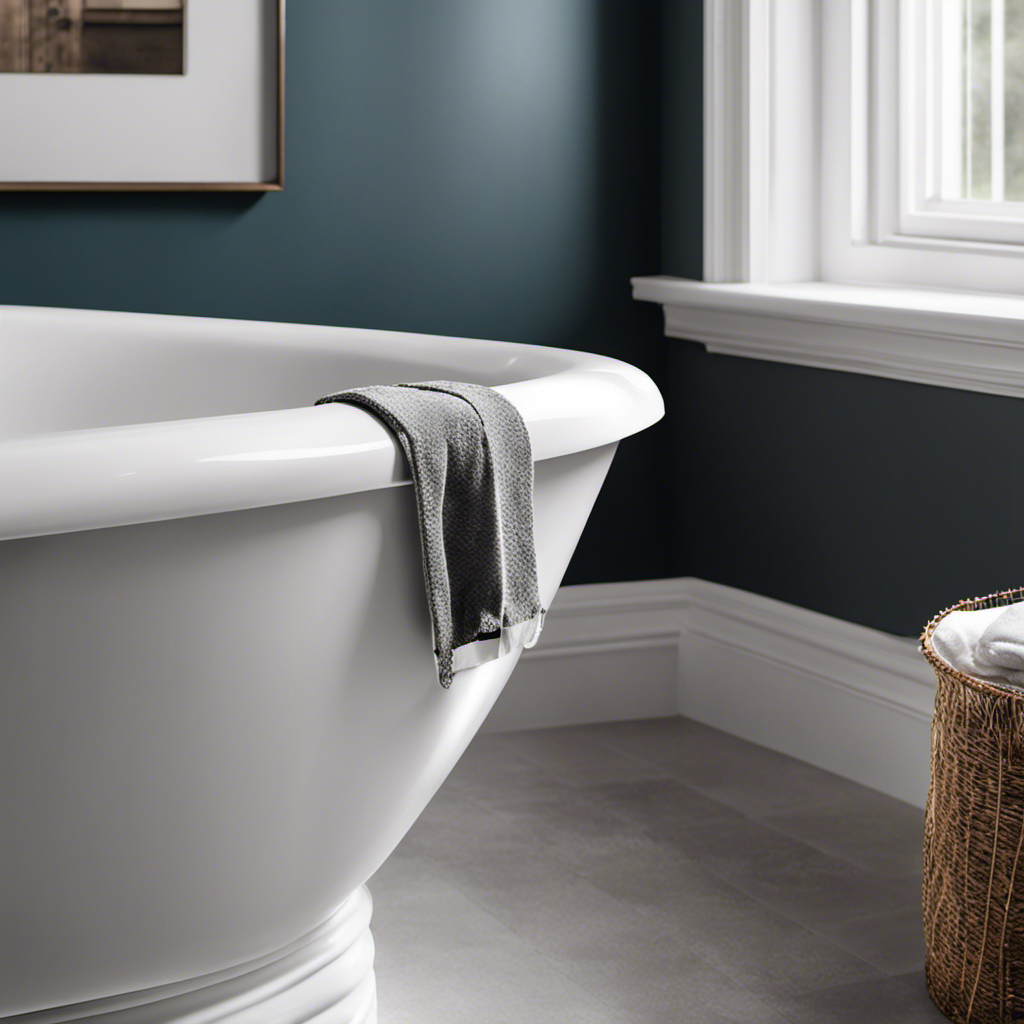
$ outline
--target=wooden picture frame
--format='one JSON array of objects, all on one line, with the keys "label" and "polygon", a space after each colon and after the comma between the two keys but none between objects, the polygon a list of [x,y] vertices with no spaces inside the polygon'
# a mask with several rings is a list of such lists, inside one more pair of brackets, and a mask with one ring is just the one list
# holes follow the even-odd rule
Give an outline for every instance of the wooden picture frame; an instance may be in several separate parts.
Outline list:
[{"label": "wooden picture frame", "polygon": [[[284,188],[284,106],[285,0],[188,0],[185,10],[184,75],[0,73],[0,151],[0,191],[119,192],[276,192]],[[84,117],[92,117],[102,140],[93,146],[81,125]],[[237,36],[227,29],[232,15],[252,19]],[[116,174],[119,156],[123,159],[122,175]],[[190,167],[200,170],[191,181]],[[169,129],[158,121],[166,116]],[[38,141],[39,154],[30,152]]]}]

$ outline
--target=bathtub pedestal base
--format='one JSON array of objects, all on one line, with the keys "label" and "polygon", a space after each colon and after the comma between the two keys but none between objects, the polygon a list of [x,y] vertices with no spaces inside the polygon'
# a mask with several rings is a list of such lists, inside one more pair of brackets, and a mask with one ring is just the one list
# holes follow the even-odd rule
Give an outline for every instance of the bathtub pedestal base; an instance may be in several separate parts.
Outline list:
[{"label": "bathtub pedestal base", "polygon": [[365,885],[352,894],[329,920],[289,945],[268,956],[200,978],[91,1001],[2,1018],[4,1024],[91,1024],[100,1020],[105,1024],[238,1024],[377,1024],[376,988],[373,967],[374,946],[369,927],[372,903]]}]

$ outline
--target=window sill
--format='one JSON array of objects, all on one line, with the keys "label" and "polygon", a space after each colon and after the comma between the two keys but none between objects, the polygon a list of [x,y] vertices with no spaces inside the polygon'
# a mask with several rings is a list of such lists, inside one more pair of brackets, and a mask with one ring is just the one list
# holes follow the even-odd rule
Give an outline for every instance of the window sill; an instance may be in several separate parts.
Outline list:
[{"label": "window sill", "polygon": [[1024,397],[1024,296],[820,282],[781,284],[717,284],[660,276],[633,278],[633,298],[663,304],[666,335],[699,341],[711,352],[839,370],[1015,397]]}]

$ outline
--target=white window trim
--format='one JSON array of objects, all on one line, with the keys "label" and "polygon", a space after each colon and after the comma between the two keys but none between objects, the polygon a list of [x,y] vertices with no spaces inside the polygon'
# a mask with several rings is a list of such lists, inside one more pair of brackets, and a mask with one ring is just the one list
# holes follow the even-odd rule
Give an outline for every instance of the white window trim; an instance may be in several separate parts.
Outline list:
[{"label": "white window trim", "polygon": [[[915,31],[913,0],[822,0],[821,49],[830,70],[817,87],[829,116],[821,118],[821,138],[804,135],[800,144],[820,150],[823,187],[807,194],[820,198],[821,254],[819,280],[849,281],[1015,293],[1024,285],[1024,245],[1009,243],[1020,242],[1020,225],[1002,224],[1001,239],[985,240],[985,217],[953,214],[955,203],[945,202],[937,209],[919,210],[918,167],[920,148],[901,128],[901,103],[905,116],[925,100],[913,57],[901,62],[899,40]],[[781,0],[744,0],[776,6]],[[929,237],[924,234],[937,229],[937,234],[957,237]],[[775,138],[772,124],[765,129]],[[789,73],[780,63],[779,74]],[[971,239],[972,228],[981,234]],[[781,36],[775,45],[785,47]]]},{"label": "white window trim", "polygon": [[[991,252],[991,245],[978,246],[973,242],[1008,243],[1018,247],[1024,242],[1024,202],[961,200],[943,197],[951,193],[959,195],[962,187],[960,160],[962,140],[961,118],[950,118],[948,124],[936,124],[933,111],[940,108],[961,109],[959,70],[962,30],[956,5],[924,0],[903,3],[898,19],[894,4],[888,11],[885,38],[889,48],[880,54],[881,73],[892,76],[877,89],[880,95],[900,93],[902,116],[891,103],[890,108],[879,112],[888,118],[894,132],[900,116],[917,121],[924,129],[916,138],[913,132],[899,133],[899,185],[902,201],[897,196],[898,222],[890,227],[890,233],[952,239],[962,243],[956,250],[979,253]],[[1001,59],[995,49],[1003,42],[1001,34],[994,32],[991,92],[995,120],[1003,126],[1004,97]],[[936,34],[940,21],[946,30],[942,42],[949,52],[938,65],[918,58],[918,40],[929,33]],[[1003,196],[1003,133],[993,129],[991,167],[996,195]],[[904,73],[898,88],[894,72],[901,62],[897,38],[904,39]],[[951,173],[952,181],[940,181],[943,172]],[[993,18],[996,4],[1004,4],[1006,0],[993,0]],[[896,183],[895,168],[890,178]]]},{"label": "white window trim", "polygon": [[[801,280],[818,275],[818,214],[805,200],[817,191],[818,171],[818,0],[704,0],[704,26],[704,252],[705,280],[718,282],[735,281]],[[774,40],[785,38],[785,75],[776,67]]]},{"label": "white window trim", "polygon": [[[634,278],[634,297],[664,305],[667,335],[704,342],[709,351],[848,371],[1024,398],[1024,295],[984,292],[989,260],[1018,268],[1024,293],[1024,265],[992,243],[968,243],[979,279],[968,291],[916,286],[896,272],[887,285],[844,283],[844,267],[822,266],[820,234],[834,230],[836,211],[817,204],[821,146],[818,95],[822,0],[705,0],[704,125],[704,282],[665,277]],[[898,237],[878,235],[866,202],[854,202],[854,231],[874,244],[849,247],[857,260],[898,256],[902,247]],[[869,115],[869,88],[851,96],[855,135],[877,130]],[[867,176],[860,182],[848,161],[846,184],[855,200],[866,199]],[[963,251],[964,242],[937,240],[930,250]],[[844,210],[849,237],[850,203]],[[847,267],[848,279],[861,276]],[[866,36],[850,48],[867,45]]]}]

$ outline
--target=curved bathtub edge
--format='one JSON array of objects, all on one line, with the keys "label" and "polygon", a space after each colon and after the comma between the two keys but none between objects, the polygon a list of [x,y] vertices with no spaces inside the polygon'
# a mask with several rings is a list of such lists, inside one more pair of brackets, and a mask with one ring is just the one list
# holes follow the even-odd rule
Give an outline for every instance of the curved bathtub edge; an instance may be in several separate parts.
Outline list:
[{"label": "curved bathtub edge", "polygon": [[372,900],[365,884],[352,893],[325,922],[279,950],[254,960],[205,976],[64,1006],[41,1009],[3,1017],[5,1024],[135,1024],[207,1024],[253,1024],[272,1020],[277,1024],[301,1024],[330,1009],[334,1024],[376,1024],[376,987],[373,969],[374,947],[369,927],[372,914]]},{"label": "curved bathtub edge", "polygon": [[[373,415],[358,406],[334,403],[322,406],[44,434],[0,442],[0,540],[82,531],[309,500],[409,483],[408,467],[393,436]],[[665,415],[662,397],[647,373],[617,360],[586,353],[575,353],[579,366],[553,374],[496,386],[520,411],[529,429],[535,461],[602,446],[644,429]]]}]

